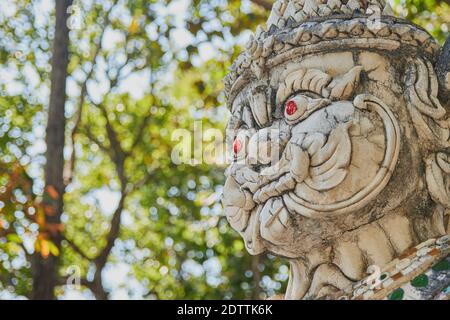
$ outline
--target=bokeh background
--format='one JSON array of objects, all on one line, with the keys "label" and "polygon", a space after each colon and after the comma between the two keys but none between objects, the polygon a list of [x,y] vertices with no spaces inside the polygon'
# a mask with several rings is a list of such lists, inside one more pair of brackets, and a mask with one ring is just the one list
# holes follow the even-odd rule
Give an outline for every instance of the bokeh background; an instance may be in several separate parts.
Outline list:
[{"label": "bokeh background", "polygon": [[[170,153],[178,142],[171,139],[175,129],[194,130],[194,121],[201,122],[204,130],[211,128],[223,130],[228,116],[224,101],[222,80],[232,62],[258,24],[265,22],[270,11],[271,0],[179,0],[175,1],[75,0],[69,8],[69,59],[65,102],[64,185],[64,210],[56,213],[50,203],[61,195],[45,182],[46,143],[45,138],[51,89],[50,76],[55,28],[55,0],[0,0],[0,299],[49,298],[40,295],[39,287],[48,279],[57,279],[51,298],[64,299],[262,299],[285,290],[289,271],[286,261],[269,255],[251,256],[246,253],[241,239],[227,224],[220,202],[225,167],[219,164],[173,164]],[[422,26],[443,43],[450,32],[450,0],[396,0],[390,2],[397,14]],[[38,266],[43,263],[53,263],[54,274],[42,274]]]}]

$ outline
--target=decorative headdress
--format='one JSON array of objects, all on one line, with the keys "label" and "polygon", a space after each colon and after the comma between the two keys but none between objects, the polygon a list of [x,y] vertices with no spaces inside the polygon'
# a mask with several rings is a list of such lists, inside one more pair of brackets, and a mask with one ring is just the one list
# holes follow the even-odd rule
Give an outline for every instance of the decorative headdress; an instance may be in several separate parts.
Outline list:
[{"label": "decorative headdress", "polygon": [[248,42],[246,50],[237,58],[225,80],[225,91],[230,109],[237,95],[246,84],[263,76],[265,71],[293,58],[321,52],[329,52],[340,48],[353,49],[377,49],[386,52],[399,53],[405,56],[424,56],[434,62],[441,48],[434,38],[424,30],[408,21],[393,17],[391,7],[381,0],[277,0],[274,4],[265,28],[258,27],[255,34]]}]

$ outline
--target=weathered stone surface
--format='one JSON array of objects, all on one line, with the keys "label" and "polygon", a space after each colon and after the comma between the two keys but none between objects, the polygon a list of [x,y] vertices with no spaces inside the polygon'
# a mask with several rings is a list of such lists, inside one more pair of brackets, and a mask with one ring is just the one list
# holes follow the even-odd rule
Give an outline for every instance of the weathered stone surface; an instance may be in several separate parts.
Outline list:
[{"label": "weathered stone surface", "polygon": [[[449,42],[442,51],[436,41],[424,30],[406,21],[392,17],[382,0],[357,1],[277,0],[274,6],[266,27],[260,28],[248,44],[247,50],[238,57],[225,80],[226,94],[232,115],[227,132],[229,141],[233,141],[234,162],[228,168],[223,200],[226,215],[232,227],[242,235],[247,249],[252,255],[266,251],[290,259],[291,273],[285,299],[349,298],[362,299],[384,298],[419,270],[425,270],[431,262],[449,253],[448,245],[430,245],[426,242],[450,234],[450,168],[449,71]],[[380,287],[380,273],[391,272],[383,279],[385,287]],[[418,251],[419,256],[411,256],[411,250]],[[425,293],[415,297],[424,298]]]}]

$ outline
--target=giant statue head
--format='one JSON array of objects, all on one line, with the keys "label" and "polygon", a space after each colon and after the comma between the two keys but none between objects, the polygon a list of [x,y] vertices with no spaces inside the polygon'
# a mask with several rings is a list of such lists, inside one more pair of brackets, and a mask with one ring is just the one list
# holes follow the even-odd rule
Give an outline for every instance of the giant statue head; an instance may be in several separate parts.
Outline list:
[{"label": "giant statue head", "polygon": [[258,28],[245,50],[234,63],[225,81],[226,94],[231,115],[227,129],[233,160],[227,171],[223,200],[226,215],[231,226],[240,233],[250,254],[268,252],[289,259],[291,266],[291,274],[285,298],[290,299],[351,296],[370,266],[381,268],[400,262],[405,252],[431,239],[445,240],[445,234],[449,232],[450,183],[449,56],[450,43],[443,49],[426,31],[407,21],[393,17],[383,0],[277,0],[266,26]]}]

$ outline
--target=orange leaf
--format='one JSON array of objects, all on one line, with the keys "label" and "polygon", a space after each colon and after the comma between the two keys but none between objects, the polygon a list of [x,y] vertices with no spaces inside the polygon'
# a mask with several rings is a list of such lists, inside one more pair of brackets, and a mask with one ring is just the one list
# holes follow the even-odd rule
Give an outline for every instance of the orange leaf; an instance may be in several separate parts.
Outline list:
[{"label": "orange leaf", "polygon": [[41,232],[41,233],[38,234],[38,238],[37,236],[38,242],[39,242],[46,239],[46,234]]},{"label": "orange leaf", "polygon": [[64,229],[64,225],[60,223],[47,223],[45,227],[48,232],[52,234],[57,234],[58,232],[62,232]]},{"label": "orange leaf", "polygon": [[53,200],[57,200],[59,196],[59,194],[53,185],[49,185],[46,190],[48,194]]},{"label": "orange leaf", "polygon": [[37,224],[41,227],[43,227],[45,224],[45,215],[41,206],[37,207],[36,217],[35,219]]},{"label": "orange leaf", "polygon": [[56,211],[52,205],[45,205],[44,208],[45,213],[49,216],[51,216],[55,215]]},{"label": "orange leaf", "polygon": [[49,242],[47,240],[43,239],[41,241],[41,254],[43,258],[47,258],[48,257],[50,253],[50,249]]}]

